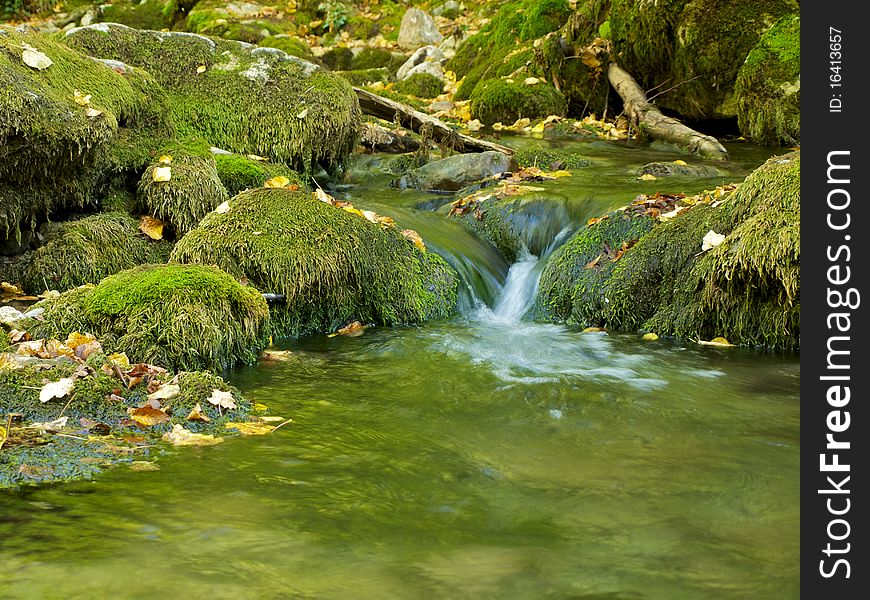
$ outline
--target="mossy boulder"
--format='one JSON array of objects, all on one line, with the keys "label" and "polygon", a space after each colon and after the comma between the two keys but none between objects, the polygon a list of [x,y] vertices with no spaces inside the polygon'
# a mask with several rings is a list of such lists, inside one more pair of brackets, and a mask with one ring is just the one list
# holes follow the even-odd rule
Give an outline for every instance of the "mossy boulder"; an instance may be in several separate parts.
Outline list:
[{"label": "mossy boulder", "polygon": [[264,5],[251,2],[234,3],[223,0],[199,0],[191,3],[184,21],[184,29],[190,32],[255,44],[270,36],[295,30],[295,23],[291,20],[282,19],[274,8],[268,9]]},{"label": "mossy boulder", "polygon": [[[537,302],[538,312],[549,318],[585,326],[601,326],[632,331],[648,331],[689,340],[710,339],[724,335],[731,343],[797,351],[800,326],[800,153],[793,153],[768,160],[720,203],[695,205],[663,223],[655,224],[643,217],[628,217],[620,211],[603,220],[584,228],[553,255],[542,275]],[[725,236],[724,241],[708,251],[702,250],[702,241],[710,230]],[[600,257],[620,247],[623,242],[632,242],[616,261]]]},{"label": "mossy boulder", "polygon": [[41,232],[44,236],[44,244],[37,249],[17,257],[3,276],[5,280],[17,283],[28,293],[37,294],[47,289],[63,291],[88,283],[96,283],[105,277],[141,264],[165,262],[168,258],[171,246],[168,242],[151,240],[139,232],[137,222],[126,214],[117,212],[92,215],[73,221],[57,223],[41,228]]},{"label": "mossy boulder", "polygon": [[517,150],[514,157],[520,167],[537,167],[543,170],[570,170],[586,168],[592,165],[591,161],[581,154],[556,150],[540,145],[532,145]]},{"label": "mossy boulder", "polygon": [[[0,32],[0,236],[18,238],[22,227],[32,229],[52,211],[94,204],[108,185],[111,173],[138,168],[148,159],[148,149],[172,136],[173,128],[161,85],[145,72],[122,65],[94,60],[47,37],[6,30]],[[42,53],[53,63],[40,71],[23,63],[24,51]]]},{"label": "mossy boulder", "polygon": [[800,15],[788,15],[780,20],[762,36],[759,42],[749,54],[739,72],[735,88],[738,122],[742,134],[758,143],[796,145],[800,139]]},{"label": "mossy boulder", "polygon": [[457,191],[470,184],[514,169],[516,164],[512,157],[496,151],[486,151],[488,152],[459,154],[429,163],[409,171],[399,178],[393,181],[391,185],[402,189],[413,188],[424,190]]},{"label": "mossy boulder", "polygon": [[372,69],[341,71],[336,71],[335,73],[345,79],[354,86],[363,86],[370,85],[377,82],[385,83],[389,82],[390,74],[386,68],[374,68]]},{"label": "mossy boulder", "polygon": [[275,48],[280,50],[290,55],[308,60],[312,60],[310,48],[306,42],[302,39],[285,34],[279,34],[264,38],[259,42],[259,46]]},{"label": "mossy boulder", "polygon": [[215,40],[196,34],[173,32],[141,31],[119,25],[99,24],[68,31],[65,40],[67,44],[98,58],[108,58],[146,69],[165,87],[170,110],[180,137],[205,139],[209,144],[240,154],[256,154],[305,172],[320,166],[332,170],[340,168],[354,149],[360,124],[360,109],[352,87],[341,78],[313,64],[274,48],[255,47],[228,40]]},{"label": "mossy boulder", "polygon": [[521,118],[528,118],[532,119],[552,115],[565,116],[567,107],[564,96],[553,86],[540,81],[534,85],[527,85],[521,81],[517,82],[503,79],[492,79],[483,82],[476,87],[471,97],[471,113],[473,117],[488,125],[498,122],[510,124]]},{"label": "mossy boulder", "polygon": [[166,28],[172,28],[180,3],[176,0],[115,0],[110,4],[102,4],[96,12],[97,21],[123,24],[138,29],[145,29],[160,30]]},{"label": "mossy boulder", "polygon": [[457,301],[457,276],[445,261],[432,252],[423,253],[393,228],[384,228],[357,215],[315,199],[311,194],[283,189],[264,188],[245,192],[230,200],[230,210],[225,213],[211,213],[176,245],[171,260],[183,263],[215,264],[237,277],[244,277],[261,290],[284,295],[286,303],[272,307],[272,319],[278,334],[293,336],[333,331],[353,321],[386,325],[414,323],[450,315]]},{"label": "mossy boulder", "polygon": [[751,50],[758,44],[762,34],[783,16],[799,14],[799,3],[793,0],[665,0],[654,2],[636,0],[615,0],[611,3],[610,34],[621,66],[634,76],[644,89],[680,85],[675,89],[656,98],[656,105],[675,111],[684,117],[696,119],[736,116],[733,94],[738,72]]},{"label": "mossy boulder", "polygon": [[90,332],[98,337],[108,352],[125,352],[132,361],[157,364],[173,369],[187,370],[208,369],[219,371],[239,363],[254,363],[269,336],[269,312],[263,296],[254,288],[241,285],[229,275],[213,266],[171,264],[167,265],[142,265],[105,278],[98,285],[75,288],[52,300],[43,301],[43,321],[36,323],[31,332],[35,337],[58,338],[72,331]]},{"label": "mossy boulder", "polygon": [[395,89],[400,93],[426,99],[434,98],[442,93],[444,82],[432,74],[426,73],[415,73],[406,79],[395,84]]},{"label": "mossy boulder", "polygon": [[351,70],[360,70],[382,68],[386,68],[391,74],[395,74],[405,61],[406,57],[400,53],[396,53],[380,48],[366,46],[352,58],[350,66]]}]

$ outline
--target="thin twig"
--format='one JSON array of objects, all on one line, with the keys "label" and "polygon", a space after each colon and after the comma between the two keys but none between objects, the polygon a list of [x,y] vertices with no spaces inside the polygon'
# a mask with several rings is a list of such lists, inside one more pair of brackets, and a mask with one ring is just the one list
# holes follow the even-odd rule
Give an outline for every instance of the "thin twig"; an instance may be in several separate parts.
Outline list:
[{"label": "thin twig", "polygon": [[671,87],[660,92],[656,94],[651,97],[647,98],[647,101],[650,102],[655,98],[661,95],[673,90],[682,85],[690,82],[698,78],[702,75],[698,75],[696,76],[678,83]]},{"label": "thin twig", "polygon": [[269,433],[273,433],[278,429],[283,426],[291,422],[292,422],[292,418],[286,420],[273,428]]},{"label": "thin twig", "polygon": [[55,436],[70,438],[79,440],[84,441],[88,441],[88,438],[86,438],[69,434],[65,434],[56,432],[52,432],[52,435],[57,435]]}]

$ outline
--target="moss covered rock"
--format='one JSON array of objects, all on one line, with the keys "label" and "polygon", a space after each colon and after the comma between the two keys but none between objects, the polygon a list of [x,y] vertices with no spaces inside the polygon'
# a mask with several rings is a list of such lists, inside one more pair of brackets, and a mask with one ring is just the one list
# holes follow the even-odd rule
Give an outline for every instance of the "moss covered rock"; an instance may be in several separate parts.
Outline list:
[{"label": "moss covered rock", "polygon": [[534,85],[525,85],[522,81],[516,82],[500,79],[492,79],[483,82],[476,87],[471,97],[471,112],[473,117],[488,125],[498,122],[510,124],[521,118],[537,118],[552,115],[564,116],[567,108],[564,96],[550,84],[539,82]]},{"label": "moss covered rock", "polygon": [[290,55],[308,60],[312,60],[312,56],[308,44],[302,39],[285,34],[280,34],[267,37],[263,39],[259,42],[259,46],[275,48],[280,50]]},{"label": "moss covered rock", "polygon": [[195,33],[255,44],[270,36],[296,30],[295,24],[292,20],[282,19],[275,9],[251,2],[227,2],[223,0],[201,0],[192,2],[183,25],[186,30]]},{"label": "moss covered rock", "polygon": [[389,325],[419,322],[448,315],[454,308],[457,298],[457,276],[444,260],[432,253],[423,253],[394,229],[382,227],[347,211],[319,201],[310,194],[282,189],[263,188],[242,193],[230,200],[230,210],[224,214],[211,213],[177,244],[170,259],[184,263],[216,264],[236,277],[244,277],[263,291],[284,295],[287,303],[273,308],[272,318],[278,333],[297,336],[320,331],[333,331],[353,321]]},{"label": "moss covered rock", "polygon": [[257,289],[243,286],[215,266],[176,265],[143,265],[105,278],[97,286],[84,286],[68,291],[56,299],[44,301],[43,321],[34,325],[32,333],[35,337],[58,338],[70,331],[87,331],[96,335],[109,352],[125,352],[132,361],[158,364],[174,369],[225,369],[237,363],[254,363],[268,338],[268,307]]},{"label": "moss covered rock", "polygon": [[[149,150],[171,136],[173,129],[161,85],[145,72],[118,64],[96,61],[49,38],[7,30],[0,32],[0,237],[18,237],[22,226],[32,229],[53,210],[93,204],[107,185],[110,173],[138,167],[147,160]],[[23,63],[24,51],[42,53],[53,63],[40,71]]]},{"label": "moss covered rock", "polygon": [[180,4],[189,4],[191,0],[183,0],[179,4],[178,0],[115,0],[110,4],[104,4],[100,6],[96,13],[97,20],[101,22],[119,23],[138,29],[146,29],[159,30],[172,27]]},{"label": "moss covered rock", "polygon": [[426,73],[415,73],[406,79],[395,84],[395,89],[400,93],[426,99],[430,99],[440,95],[443,89],[443,81],[432,74]]},{"label": "moss covered rock", "polygon": [[124,213],[103,213],[72,221],[59,223],[43,228],[46,242],[36,250],[19,256],[9,268],[10,273],[4,273],[4,279],[20,284],[26,292],[36,294],[48,289],[63,291],[88,283],[95,283],[108,276],[140,264],[165,262],[168,258],[171,246],[168,242],[151,240],[139,232],[137,222]]},{"label": "moss covered rock", "polygon": [[308,62],[273,48],[252,47],[232,41],[216,40],[188,33],[140,31],[118,25],[100,24],[72,30],[66,34],[66,43],[95,57],[112,59],[149,70],[166,89],[171,115],[181,136],[205,139],[209,144],[241,154],[256,154],[307,172],[319,165],[329,169],[341,167],[355,146],[360,122],[360,109],[351,86],[342,79]]},{"label": "moss covered rock", "polygon": [[365,86],[376,82],[387,83],[390,77],[389,71],[385,68],[374,68],[372,69],[341,71],[336,71],[336,74],[347,80],[350,84],[358,86]]},{"label": "moss covered rock", "polygon": [[400,53],[396,53],[380,48],[366,46],[358,53],[353,56],[350,66],[352,70],[360,70],[380,68],[387,68],[391,74],[395,74],[405,61],[406,57]]},{"label": "moss covered rock", "polygon": [[[698,204],[661,224],[639,223],[639,219],[619,217],[620,213],[581,230],[571,241],[553,255],[542,276],[537,303],[539,310],[550,318],[586,326],[595,325],[635,331],[639,330],[686,339],[710,339],[723,336],[733,343],[789,350],[799,349],[800,309],[800,153],[773,158],[754,172],[720,204]],[[606,248],[615,249],[626,241],[639,240],[623,252],[619,261],[593,260]],[[702,241],[710,230],[725,236],[724,241],[708,251],[702,250]]]},{"label": "moss covered rock", "polygon": [[234,196],[244,190],[261,187],[269,180],[276,177],[287,177],[290,186],[295,185],[301,188],[306,188],[305,183],[300,175],[286,166],[258,160],[254,160],[246,156],[227,154],[216,154],[214,158],[217,175],[230,196]]},{"label": "moss covered rock", "polygon": [[749,54],[739,72],[735,88],[738,122],[743,135],[759,143],[796,145],[800,142],[800,15],[788,15],[780,20],[764,34],[758,44]]}]

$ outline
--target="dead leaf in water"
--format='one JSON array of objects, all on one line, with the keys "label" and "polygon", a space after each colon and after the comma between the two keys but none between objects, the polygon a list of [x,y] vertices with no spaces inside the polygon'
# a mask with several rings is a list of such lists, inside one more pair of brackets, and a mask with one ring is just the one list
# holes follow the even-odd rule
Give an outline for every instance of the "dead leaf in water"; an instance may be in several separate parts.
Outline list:
[{"label": "dead leaf in water", "polygon": [[216,438],[212,435],[200,434],[193,433],[182,426],[176,423],[171,431],[166,433],[162,436],[162,440],[177,446],[206,446],[218,444],[222,442],[223,438]]},{"label": "dead leaf in water", "polygon": [[147,405],[142,407],[133,409],[128,409],[131,419],[135,421],[140,427],[151,427],[160,424],[169,422],[170,418],[168,414],[162,410]]}]

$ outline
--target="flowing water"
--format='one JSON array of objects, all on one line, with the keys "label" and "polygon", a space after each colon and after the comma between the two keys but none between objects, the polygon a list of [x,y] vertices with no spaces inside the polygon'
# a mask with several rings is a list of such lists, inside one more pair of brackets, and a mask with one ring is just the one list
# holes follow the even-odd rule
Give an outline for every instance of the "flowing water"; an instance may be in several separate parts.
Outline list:
[{"label": "flowing water", "polygon": [[[555,233],[547,245],[526,251],[510,266],[489,246],[438,214],[413,208],[433,199],[430,195],[384,189],[385,176],[372,169],[342,193],[356,202],[415,228],[463,274],[464,299],[458,317],[417,327],[373,329],[356,338],[320,336],[284,345],[290,357],[227,374],[248,396],[294,421],[269,436],[228,439],[222,446],[171,450],[159,460],[159,472],[134,472],[120,466],[91,481],[0,494],[0,598],[257,598],[380,599],[430,598],[607,599],[777,599],[798,597],[799,357],[737,349],[716,349],[666,342],[641,342],[636,335],[585,333],[525,319],[546,255],[583,220],[634,197],[634,165],[669,156],[655,149],[578,144],[603,170],[596,176],[579,172],[548,191],[568,212],[554,211],[536,226]],[[731,167],[742,173],[763,161],[765,150],[738,148],[746,157]]]}]

